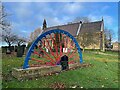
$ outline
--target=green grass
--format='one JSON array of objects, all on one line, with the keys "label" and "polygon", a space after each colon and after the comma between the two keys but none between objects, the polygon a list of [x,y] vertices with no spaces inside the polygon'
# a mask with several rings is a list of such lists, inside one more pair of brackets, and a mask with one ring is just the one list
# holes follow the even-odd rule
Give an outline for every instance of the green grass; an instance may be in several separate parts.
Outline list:
[{"label": "green grass", "polygon": [[102,85],[105,88],[118,88],[118,56],[111,56],[105,55],[95,54],[88,52],[84,52],[83,55],[84,63],[91,63],[93,66],[85,68],[81,68],[74,70],[72,70],[60,73],[61,74],[51,76],[43,77],[38,78],[33,80],[29,80],[19,81],[11,76],[11,73],[10,73],[13,67],[14,68],[21,67],[23,64],[24,56],[23,58],[19,58],[15,57],[5,56],[3,54],[2,65],[3,80],[2,84],[3,88],[48,88],[52,86],[55,82],[62,83],[68,88],[72,86],[76,85],[80,87],[87,88],[102,88]]},{"label": "green grass", "polygon": [[109,54],[118,55],[118,51],[106,51],[105,53]]}]

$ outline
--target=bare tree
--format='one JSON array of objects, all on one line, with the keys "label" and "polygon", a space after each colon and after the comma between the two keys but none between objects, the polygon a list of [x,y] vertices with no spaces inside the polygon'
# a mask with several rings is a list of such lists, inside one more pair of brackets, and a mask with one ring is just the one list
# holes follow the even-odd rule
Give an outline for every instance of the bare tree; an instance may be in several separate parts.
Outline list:
[{"label": "bare tree", "polygon": [[11,50],[11,45],[15,44],[13,45],[17,44],[18,46],[22,44],[24,41],[25,43],[25,39],[20,37],[12,32],[11,28],[11,24],[9,22],[8,24],[7,16],[10,16],[8,15],[10,14],[6,13],[5,8],[0,1],[0,29],[2,29],[1,32],[2,30],[2,34],[0,36],[2,37],[2,41],[7,43],[9,47],[10,52]]},{"label": "bare tree", "polygon": [[105,47],[108,48],[112,48],[112,42],[114,34],[115,33],[111,30],[106,28],[105,31]]},{"label": "bare tree", "polygon": [[26,39],[17,35],[18,34],[14,34],[11,30],[5,30],[4,32],[3,30],[2,37],[2,41],[7,43],[9,47],[9,51],[11,47],[14,43],[14,46],[16,43],[19,47],[20,46],[27,41],[26,40]]},{"label": "bare tree", "polygon": [[11,25],[12,24],[8,23],[7,16],[9,16],[7,12],[6,14],[5,8],[2,3],[1,1],[0,3],[0,29],[1,33],[0,31],[0,37],[3,37],[1,39],[2,41],[7,43],[9,47],[10,50],[11,45],[12,45],[16,38],[16,37],[17,36],[12,33],[11,32],[10,28],[11,30]]},{"label": "bare tree", "polygon": [[0,28],[1,30],[5,30],[9,28],[10,27],[10,23],[8,22],[7,18],[9,15],[5,10],[5,8],[2,3],[1,1],[0,3]]},{"label": "bare tree", "polygon": [[41,34],[43,30],[40,28],[37,29],[33,32],[31,32],[30,37],[30,42],[32,42]]},{"label": "bare tree", "polygon": [[18,37],[17,35],[16,43],[19,47],[20,46],[27,41],[26,40],[24,37]]},{"label": "bare tree", "polygon": [[84,34],[79,34],[77,38],[77,39],[79,43],[81,47],[82,45],[83,50],[83,52],[85,48],[91,45],[95,45],[97,42],[97,38],[94,38],[95,36],[94,37],[95,33],[82,33]]},{"label": "bare tree", "polygon": [[78,22],[82,21],[82,22],[86,23],[91,21],[91,19],[87,17],[77,17],[72,21],[74,22]]},{"label": "bare tree", "polygon": [[10,31],[12,30],[8,30],[2,33],[2,41],[7,43],[9,47],[10,50],[11,45],[15,43],[17,39],[17,35],[14,34]]}]

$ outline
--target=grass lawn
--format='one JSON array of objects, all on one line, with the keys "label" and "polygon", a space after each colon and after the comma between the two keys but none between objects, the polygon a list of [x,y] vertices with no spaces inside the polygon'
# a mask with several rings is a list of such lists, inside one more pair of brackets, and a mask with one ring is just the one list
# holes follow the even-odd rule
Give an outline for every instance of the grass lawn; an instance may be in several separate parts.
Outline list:
[{"label": "grass lawn", "polygon": [[[29,80],[19,81],[11,76],[11,72],[12,68],[22,67],[24,60],[25,57],[21,58],[17,58],[17,57],[3,55],[2,60],[2,73],[3,77],[2,86],[4,88],[48,88],[54,86],[56,83],[63,84],[63,86],[69,88],[73,86],[78,86],[80,89],[80,87],[87,88],[118,88],[118,57],[117,53],[113,53],[113,55],[104,55],[87,52],[85,52],[84,51],[83,56],[84,63],[91,63],[93,66],[85,68],[81,68],[74,70],[66,71],[59,74],[50,76],[37,78],[32,80]],[[110,52],[109,54],[111,54]]]}]

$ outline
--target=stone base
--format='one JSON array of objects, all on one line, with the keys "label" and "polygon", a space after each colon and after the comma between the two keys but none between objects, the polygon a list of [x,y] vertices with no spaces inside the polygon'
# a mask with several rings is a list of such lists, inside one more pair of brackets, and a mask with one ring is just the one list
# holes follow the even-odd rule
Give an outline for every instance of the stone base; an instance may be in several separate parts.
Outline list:
[{"label": "stone base", "polygon": [[[61,65],[56,65],[58,66],[48,66],[34,67],[29,68],[25,69],[20,69],[14,68],[12,71],[12,75],[19,80],[28,79],[42,76],[51,74],[59,72],[61,72]],[[69,66],[69,70],[74,69],[80,67],[87,67],[91,65],[89,64],[81,64],[75,63],[77,64],[70,64]]]}]

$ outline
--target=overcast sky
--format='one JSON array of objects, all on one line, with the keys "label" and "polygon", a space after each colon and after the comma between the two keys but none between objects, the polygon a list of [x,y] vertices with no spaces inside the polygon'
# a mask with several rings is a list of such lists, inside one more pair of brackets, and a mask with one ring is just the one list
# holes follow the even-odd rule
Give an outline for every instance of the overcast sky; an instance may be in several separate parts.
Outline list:
[{"label": "overcast sky", "polygon": [[102,16],[104,19],[105,27],[112,30],[115,34],[114,39],[114,41],[116,41],[118,37],[117,38],[118,34],[118,3],[116,2],[98,2],[88,2],[85,3],[81,2],[45,2],[46,3],[42,2],[5,2],[3,3],[6,9],[7,13],[9,13],[12,15],[8,17],[9,21],[11,21],[13,29],[14,32],[22,36],[26,36],[27,37],[29,36],[31,32],[40,27],[42,27],[43,19],[45,18],[47,22],[47,25],[50,26],[65,24],[72,21],[77,17],[84,17],[82,16],[88,17],[93,21],[98,21],[102,19]]}]

